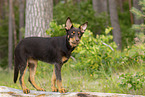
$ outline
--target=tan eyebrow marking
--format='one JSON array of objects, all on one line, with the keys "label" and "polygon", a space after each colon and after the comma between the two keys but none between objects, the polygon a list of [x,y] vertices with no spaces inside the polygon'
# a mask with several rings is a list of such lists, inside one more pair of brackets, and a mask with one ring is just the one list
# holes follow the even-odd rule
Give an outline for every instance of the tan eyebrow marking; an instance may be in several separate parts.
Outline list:
[{"label": "tan eyebrow marking", "polygon": [[81,36],[80,32],[78,32],[79,36]]}]

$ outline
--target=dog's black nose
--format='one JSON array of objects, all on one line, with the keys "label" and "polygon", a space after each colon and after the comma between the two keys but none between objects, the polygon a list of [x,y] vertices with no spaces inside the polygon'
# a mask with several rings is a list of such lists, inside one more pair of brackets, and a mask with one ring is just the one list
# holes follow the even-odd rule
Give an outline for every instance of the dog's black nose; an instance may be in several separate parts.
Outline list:
[{"label": "dog's black nose", "polygon": [[79,39],[76,39],[76,42],[79,42]]}]

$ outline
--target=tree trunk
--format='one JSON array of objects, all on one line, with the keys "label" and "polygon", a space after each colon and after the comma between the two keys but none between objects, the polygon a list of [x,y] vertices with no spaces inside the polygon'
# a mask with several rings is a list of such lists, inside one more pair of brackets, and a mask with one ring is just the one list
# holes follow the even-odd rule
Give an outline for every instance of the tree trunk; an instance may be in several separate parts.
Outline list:
[{"label": "tree trunk", "polygon": [[12,17],[13,25],[14,37],[14,44],[15,48],[17,44],[17,37],[16,26],[15,19],[15,15],[13,11],[12,13]]},{"label": "tree trunk", "polygon": [[44,36],[42,37],[46,36],[46,31],[49,27],[49,22],[52,20],[53,16],[53,0],[27,0],[26,3],[26,18],[25,33],[25,37],[36,36],[41,37],[39,36]]},{"label": "tree trunk", "polygon": [[8,3],[7,5],[8,1],[6,0],[0,0],[0,19],[4,20],[6,17],[7,16],[9,16],[5,14],[7,14],[7,10],[5,9],[8,7]]},{"label": "tree trunk", "polygon": [[100,13],[105,12],[107,13],[107,0],[92,0],[93,5],[93,9],[95,10],[96,13],[94,14],[97,15]]},{"label": "tree trunk", "polygon": [[13,6],[12,8],[13,4],[12,6],[12,0],[9,0],[9,36],[8,43],[9,41],[8,48],[8,62],[9,70],[13,69],[12,68],[12,63],[13,49],[13,33],[12,24],[13,26],[12,21],[12,16]]},{"label": "tree trunk", "polygon": [[123,14],[124,11],[123,6],[123,0],[119,0],[118,3],[119,1],[120,10]]},{"label": "tree trunk", "polygon": [[3,0],[0,0],[0,19],[2,19],[3,7],[3,2],[4,4]]},{"label": "tree trunk", "polygon": [[[130,17],[131,23],[132,25],[134,21],[133,20],[133,15],[131,11],[130,12]],[[130,11],[132,7],[132,3],[131,0],[128,1],[129,5],[129,9]]]},{"label": "tree trunk", "polygon": [[66,4],[67,2],[67,0],[63,0],[65,1]]},{"label": "tree trunk", "polygon": [[25,0],[19,0],[19,40],[22,40],[23,35],[22,30],[23,27],[24,29],[24,13],[25,9],[24,4],[25,6]]},{"label": "tree trunk", "polygon": [[59,2],[59,0],[54,0],[55,5],[57,5]]},{"label": "tree trunk", "polygon": [[117,45],[119,47],[116,49],[121,50],[122,46],[121,37],[121,32],[118,19],[117,9],[116,4],[116,0],[109,0],[109,6],[110,14],[111,24],[113,28],[113,39]]},{"label": "tree trunk", "polygon": [[[140,24],[144,23],[144,19],[143,18],[139,19],[137,19],[134,15],[134,24]],[[141,7],[137,4],[139,4],[139,0],[133,0],[133,7],[134,7],[139,10],[141,10]]]},{"label": "tree trunk", "polygon": [[77,4],[81,2],[81,0],[73,0],[73,4]]}]

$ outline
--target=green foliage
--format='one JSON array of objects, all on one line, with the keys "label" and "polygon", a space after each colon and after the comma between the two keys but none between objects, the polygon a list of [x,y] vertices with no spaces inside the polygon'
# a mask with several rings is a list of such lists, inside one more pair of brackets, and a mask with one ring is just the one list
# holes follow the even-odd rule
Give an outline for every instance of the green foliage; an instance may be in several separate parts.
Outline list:
[{"label": "green foliage", "polygon": [[[145,59],[144,54],[145,48],[144,44],[140,43],[140,45],[133,46],[129,46],[122,52],[116,51],[117,46],[116,45],[113,41],[112,43],[113,37],[113,36],[109,34],[112,29],[113,28],[109,27],[105,29],[104,35],[97,35],[95,39],[93,36],[93,34],[90,30],[86,30],[81,39],[80,43],[77,48],[73,51],[72,56],[76,58],[74,59],[77,59],[77,62],[73,63],[71,59],[68,63],[69,65],[69,63],[73,64],[71,66],[77,70],[83,70],[88,72],[88,74],[93,75],[98,74],[98,72],[106,71],[105,72],[105,73],[110,74],[115,70],[120,69],[120,70],[124,68],[125,67],[131,66],[131,64],[137,64],[135,65],[142,63]],[[62,25],[58,25],[54,22],[52,22],[48,31],[52,36],[58,36],[62,35],[66,33],[64,30],[64,24]],[[79,25],[78,24],[74,24],[75,27],[79,27]],[[60,34],[56,32],[60,30]],[[137,44],[139,44],[138,42]]]},{"label": "green foliage", "polygon": [[6,19],[2,20],[0,20],[0,25],[1,23],[0,28],[0,67],[6,68],[8,63],[7,61],[8,55],[8,25],[7,27],[8,23],[8,20]]},{"label": "green foliage", "polygon": [[129,16],[130,13],[128,3],[128,1],[127,1],[123,3],[123,7],[124,11],[122,12],[120,12],[120,9],[118,12],[119,20],[121,31],[122,35],[121,33],[122,37],[122,49],[127,48],[125,47],[129,46],[133,45],[134,41],[135,33],[136,32],[131,29],[132,24],[131,26],[130,15]]},{"label": "green foliage", "polygon": [[[9,26],[8,21],[9,23],[8,18],[8,6],[4,5],[2,7],[4,11],[2,12],[4,12],[3,15],[4,15],[3,18],[0,18],[0,67],[4,68],[4,70],[7,66],[8,68],[8,33],[9,27],[8,29]],[[18,24],[19,26],[19,15],[18,11],[19,9],[17,4],[14,4],[13,8],[14,7],[15,24],[16,31],[18,32],[19,28]]]},{"label": "green foliage", "polygon": [[46,63],[42,62],[39,61],[38,64],[39,64],[38,67],[36,74],[37,75],[38,75],[42,78],[44,78],[47,74],[48,73],[53,71],[53,65],[51,64]]},{"label": "green foliage", "polygon": [[109,60],[113,57],[111,56],[113,52],[110,47],[109,47],[105,45],[104,44],[104,43],[109,44],[114,50],[116,47],[116,46],[114,42],[110,42],[112,43],[108,42],[113,39],[113,36],[111,35],[107,35],[111,30],[113,28],[107,28],[104,34],[107,34],[105,35],[107,36],[103,35],[98,36],[97,34],[96,38],[94,38],[92,32],[88,30],[86,30],[82,38],[80,43],[76,49],[73,53],[73,56],[75,56],[75,58],[80,59],[76,62],[78,63],[74,66],[79,70],[86,70],[89,72],[87,73],[93,74],[97,73],[97,70],[100,70],[100,67],[101,69],[103,64],[105,70],[108,71],[108,66],[110,63],[110,61]]},{"label": "green foliage", "polygon": [[[109,34],[112,29],[113,28],[109,27],[103,32],[105,34],[103,35],[97,35],[94,39],[93,34],[90,30],[86,30],[77,48],[73,51],[72,56],[76,59],[76,63],[73,59],[70,58],[66,64],[62,67],[62,76],[64,89],[65,88],[70,92],[84,92],[88,91],[93,92],[110,92],[138,94],[144,95],[145,85],[143,84],[145,79],[144,78],[145,75],[144,70],[145,62],[144,64],[145,56],[145,45],[144,41],[145,37],[143,33],[139,35],[140,39],[140,41],[136,41],[134,46],[129,46],[122,52],[116,51],[117,46],[113,41],[112,43],[113,36]],[[41,87],[45,88],[47,91],[51,91],[51,78],[53,70],[53,65],[41,62],[38,62],[38,65],[35,78],[36,79],[36,83]],[[0,70],[0,73],[2,73],[0,77],[0,85],[10,86],[9,87],[21,89],[19,83],[15,84],[12,83],[12,80],[8,80],[7,78],[13,79],[13,73],[10,73],[10,75],[2,70]],[[66,33],[64,29],[64,24],[62,25],[57,25],[56,22],[52,22],[50,26],[51,27],[48,31],[47,33],[51,34],[51,36],[58,36],[63,35]],[[34,88],[29,84],[27,80],[28,76],[29,76],[27,71],[26,74],[25,81],[28,88],[33,90]],[[80,26],[78,24],[74,24],[75,28],[76,27]],[[60,30],[60,34],[56,32]],[[120,71],[121,73],[123,75],[120,75]],[[125,72],[130,72],[128,73]]]},{"label": "green foliage", "polygon": [[145,81],[144,75],[145,77],[145,73],[141,72],[137,72],[136,74],[132,73],[128,73],[120,75],[119,78],[121,81],[119,85],[121,87],[128,88],[129,90],[133,90],[131,89],[135,90],[139,90],[143,88],[143,85]]},{"label": "green foliage", "polygon": [[50,22],[50,28],[45,32],[52,37],[57,36],[61,36],[66,35],[66,32],[64,28],[65,28],[65,27],[64,23],[63,25],[58,25],[55,21],[51,21],[53,22]]},{"label": "green foliage", "polygon": [[142,8],[140,9],[143,11],[140,11],[140,10],[133,7],[131,10],[132,13],[136,15],[137,18],[144,18],[145,16],[145,0],[140,0],[139,3],[139,4]]},{"label": "green foliage", "polygon": [[[143,11],[141,11],[133,7],[131,10],[132,13],[135,14],[135,15],[138,19],[143,18],[145,18],[145,0],[140,0],[139,3],[140,7],[141,5],[141,10]],[[135,30],[137,30],[143,33],[145,33],[145,24],[144,23],[139,25],[134,25],[131,27]]]},{"label": "green foliage", "polygon": [[88,29],[90,29],[93,33],[94,31],[94,35],[98,33],[98,34],[102,34],[102,33],[105,29],[106,22],[108,18],[108,16],[104,13],[101,14],[97,16],[94,15],[95,13],[93,9],[92,2],[93,1],[89,0],[86,2],[81,2],[77,4],[73,4],[73,2],[71,1],[64,4],[62,3],[57,4],[54,8],[54,13],[53,17],[54,15],[54,20],[57,21],[58,24],[62,24],[66,22],[66,19],[68,16],[71,17],[71,18],[73,22],[73,23],[77,23],[81,24],[87,21],[88,21],[89,25],[88,23]]}]

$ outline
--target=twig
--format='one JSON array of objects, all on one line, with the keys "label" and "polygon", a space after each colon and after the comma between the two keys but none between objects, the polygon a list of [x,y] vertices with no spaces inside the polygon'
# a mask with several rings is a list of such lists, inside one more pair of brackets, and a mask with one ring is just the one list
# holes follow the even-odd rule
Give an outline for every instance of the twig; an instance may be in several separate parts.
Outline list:
[{"label": "twig", "polygon": [[104,45],[108,46],[113,52],[115,50],[109,45],[101,41]]},{"label": "twig", "polygon": [[76,60],[73,56],[69,56],[75,61],[76,63]]}]

